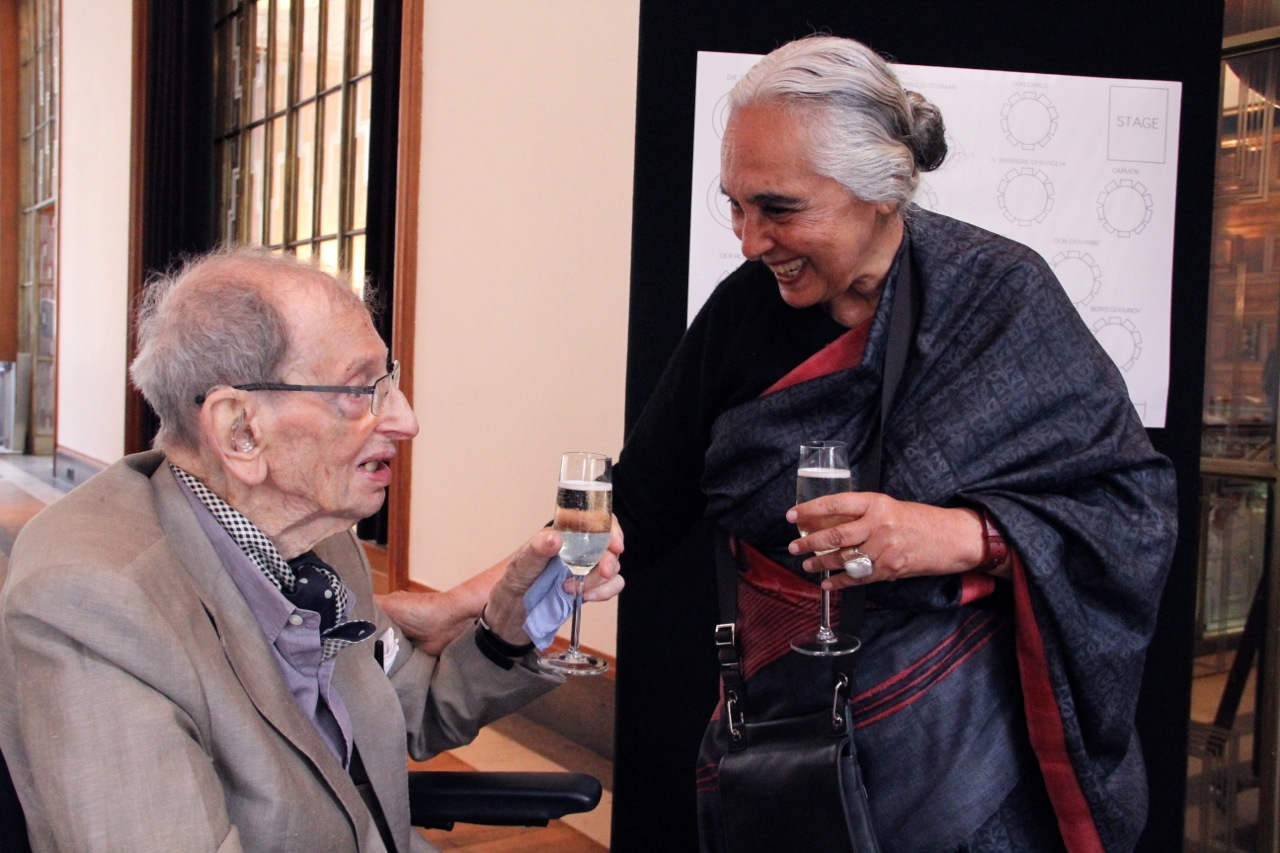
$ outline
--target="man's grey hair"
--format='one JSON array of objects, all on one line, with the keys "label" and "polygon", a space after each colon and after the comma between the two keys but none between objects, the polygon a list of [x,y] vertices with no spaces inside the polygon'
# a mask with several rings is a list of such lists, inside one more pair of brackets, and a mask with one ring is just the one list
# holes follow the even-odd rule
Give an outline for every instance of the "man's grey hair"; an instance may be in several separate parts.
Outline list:
[{"label": "man's grey hair", "polygon": [[759,103],[777,102],[795,110],[797,117],[807,124],[811,139],[811,165],[814,170],[841,183],[861,200],[873,203],[891,203],[902,209],[914,194],[921,172],[936,169],[947,154],[941,112],[919,94],[904,89],[884,59],[868,47],[851,39],[817,35],[789,42],[762,58],[735,86],[730,95],[731,111]]},{"label": "man's grey hair", "polygon": [[199,444],[197,398],[216,386],[280,380],[276,373],[291,350],[289,325],[273,292],[283,285],[310,280],[328,286],[333,297],[365,308],[346,280],[290,255],[275,254],[261,248],[224,248],[188,260],[176,271],[149,280],[137,316],[137,354],[130,365],[131,380],[159,416],[160,426],[153,445],[162,450],[178,447],[194,450]]}]

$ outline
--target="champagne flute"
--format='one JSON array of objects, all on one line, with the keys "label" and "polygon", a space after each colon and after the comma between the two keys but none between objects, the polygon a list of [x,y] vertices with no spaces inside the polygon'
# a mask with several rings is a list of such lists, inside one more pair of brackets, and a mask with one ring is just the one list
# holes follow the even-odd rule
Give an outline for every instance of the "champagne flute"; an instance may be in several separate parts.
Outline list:
[{"label": "champagne flute", "polygon": [[612,505],[611,458],[605,455],[588,452],[567,452],[562,455],[554,524],[562,539],[560,558],[569,568],[575,580],[575,591],[572,615],[571,642],[567,650],[557,655],[542,657],[541,665],[550,670],[571,675],[596,675],[608,670],[607,662],[579,650],[580,614],[586,575],[596,566],[609,544],[612,527]]},{"label": "champagne flute", "polygon": [[[814,441],[801,444],[797,480],[797,504],[827,495],[851,491],[852,485],[845,444],[839,441]],[[792,638],[790,644],[792,649],[802,654],[813,656],[835,656],[854,653],[862,645],[858,637],[832,630],[830,616],[830,594],[828,590],[820,589],[821,607],[820,625],[816,632],[809,632]],[[820,576],[825,580],[830,572],[823,569]],[[814,531],[799,529],[802,536]],[[818,552],[824,555],[834,549]]]}]

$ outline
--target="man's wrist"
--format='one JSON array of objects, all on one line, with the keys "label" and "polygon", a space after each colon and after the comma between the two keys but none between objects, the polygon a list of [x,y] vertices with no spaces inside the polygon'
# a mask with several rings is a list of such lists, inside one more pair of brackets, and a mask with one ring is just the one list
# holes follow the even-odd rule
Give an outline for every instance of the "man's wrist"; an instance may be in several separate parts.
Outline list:
[{"label": "man's wrist", "polygon": [[532,641],[518,644],[509,643],[492,628],[486,620],[484,608],[476,619],[475,641],[481,652],[493,662],[504,669],[510,669],[515,662],[533,651],[535,647]]},{"label": "man's wrist", "polygon": [[499,583],[481,609],[484,621],[496,635],[506,642],[513,645],[523,645],[531,639],[524,630],[524,623],[527,617],[524,606],[523,596],[508,592]]}]

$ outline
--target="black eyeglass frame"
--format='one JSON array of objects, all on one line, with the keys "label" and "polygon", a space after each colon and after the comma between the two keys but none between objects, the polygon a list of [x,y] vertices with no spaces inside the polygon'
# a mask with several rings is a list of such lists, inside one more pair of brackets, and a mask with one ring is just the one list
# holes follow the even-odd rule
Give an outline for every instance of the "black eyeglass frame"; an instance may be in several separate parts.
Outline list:
[{"label": "black eyeglass frame", "polygon": [[[390,378],[393,391],[399,388],[400,364],[399,360],[392,360],[389,372],[376,380],[373,384],[365,386],[319,385],[306,385],[266,382],[257,382],[232,385],[233,389],[247,391],[300,391],[324,393],[342,393],[354,396],[365,395],[370,396],[370,414],[378,415],[374,410],[374,395],[379,384]],[[207,395],[201,394],[196,396],[194,401],[197,406],[203,405]]]}]

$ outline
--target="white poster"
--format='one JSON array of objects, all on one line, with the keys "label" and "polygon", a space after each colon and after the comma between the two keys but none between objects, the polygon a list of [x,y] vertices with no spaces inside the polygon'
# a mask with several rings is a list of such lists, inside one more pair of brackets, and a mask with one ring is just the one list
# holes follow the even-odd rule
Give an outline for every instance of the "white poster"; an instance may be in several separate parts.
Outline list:
[{"label": "white poster", "polygon": [[[1145,427],[1164,427],[1168,389],[1170,302],[1181,82],[1097,78],[895,64],[894,69],[905,86],[921,93],[943,112],[949,154],[941,168],[923,176],[914,201],[921,206],[984,227],[1032,247],[1047,260],[1083,318],[1121,370]],[[727,117],[727,92],[759,56],[700,51],[698,58],[691,205],[688,313],[690,320],[717,284],[743,261],[719,184],[720,142]]]}]

